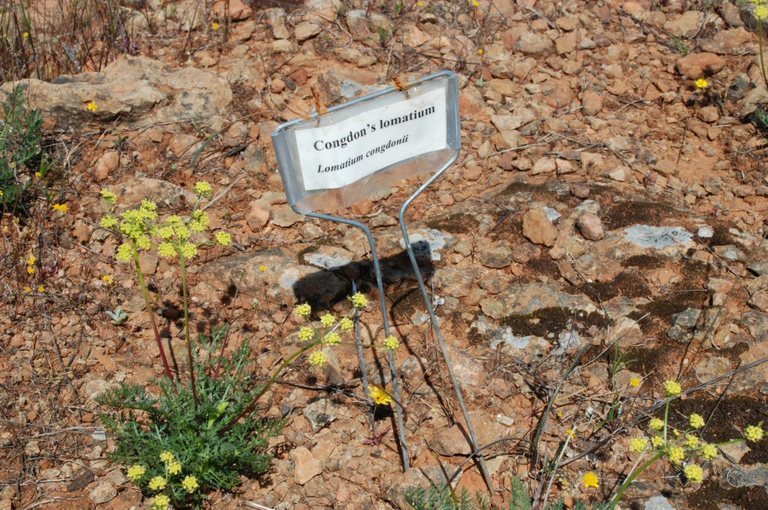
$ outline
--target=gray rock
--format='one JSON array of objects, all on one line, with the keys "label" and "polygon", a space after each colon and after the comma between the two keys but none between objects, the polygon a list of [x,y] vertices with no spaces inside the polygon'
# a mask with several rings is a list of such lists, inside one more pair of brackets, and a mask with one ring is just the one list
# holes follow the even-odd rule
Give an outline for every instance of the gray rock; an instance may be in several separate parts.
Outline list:
[{"label": "gray rock", "polygon": [[762,341],[768,339],[768,314],[757,310],[749,310],[743,314],[740,323],[748,329],[753,338],[757,339],[758,341]]},{"label": "gray rock", "polygon": [[[441,255],[440,251],[444,248],[451,245],[453,241],[452,236],[439,230],[433,229],[418,229],[409,233],[409,240],[417,257],[424,257],[429,255],[432,261],[437,261],[441,260]],[[399,242],[401,248],[405,249],[405,242],[401,239]]]},{"label": "gray rock", "polygon": [[696,365],[695,370],[696,375],[699,381],[703,383],[711,380],[728,372],[731,368],[731,362],[726,358],[713,356],[703,360]]},{"label": "gray rock", "polygon": [[309,420],[315,434],[337,419],[340,410],[340,406],[328,398],[321,398],[304,407],[303,415]]},{"label": "gray rock", "polygon": [[740,462],[744,455],[745,455],[751,450],[745,443],[741,442],[737,442],[735,443],[725,444],[718,447],[724,456],[730,461],[736,464]]},{"label": "gray rock", "polygon": [[509,286],[493,298],[488,298],[481,300],[480,305],[484,313],[494,319],[499,320],[514,315],[529,315],[539,310],[550,308],[578,309],[590,313],[598,310],[587,296],[570,294],[566,293],[558,283],[534,283],[513,284]]},{"label": "gray rock", "polygon": [[625,240],[631,243],[644,248],[661,249],[677,245],[686,245],[692,241],[692,234],[682,227],[664,227],[644,225],[635,225],[625,229]]},{"label": "gray rock", "polygon": [[113,499],[117,496],[117,490],[110,481],[101,481],[89,494],[89,498],[96,504],[100,504],[105,503]]},{"label": "gray rock", "polygon": [[353,254],[342,248],[334,246],[321,246],[316,252],[307,253],[304,257],[305,261],[311,265],[325,269],[336,269],[351,263],[353,259]]},{"label": "gray rock", "polygon": [[666,497],[659,495],[650,498],[646,501],[644,506],[644,510],[675,510]]},{"label": "gray rock", "polygon": [[768,486],[768,467],[764,465],[759,465],[752,467],[745,467],[731,470],[727,474],[727,480],[730,485],[737,487]]},{"label": "gray rock", "polygon": [[498,241],[493,243],[482,251],[480,255],[480,263],[485,266],[491,268],[503,268],[509,266],[513,260],[512,249],[510,243],[506,241]]}]

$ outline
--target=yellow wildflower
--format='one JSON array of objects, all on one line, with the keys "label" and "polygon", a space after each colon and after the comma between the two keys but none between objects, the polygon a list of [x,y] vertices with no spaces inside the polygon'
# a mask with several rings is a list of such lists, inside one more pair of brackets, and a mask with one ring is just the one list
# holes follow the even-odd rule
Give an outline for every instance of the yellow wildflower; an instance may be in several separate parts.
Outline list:
[{"label": "yellow wildflower", "polygon": [[695,81],[695,85],[698,90],[704,90],[708,88],[709,86],[709,82],[704,78],[700,78]]},{"label": "yellow wildflower", "polygon": [[354,321],[352,321],[349,317],[345,317],[340,320],[339,325],[342,332],[349,332],[353,330],[354,328]]},{"label": "yellow wildflower", "polygon": [[139,249],[144,250],[148,250],[152,248],[151,239],[146,235],[143,234],[136,237],[135,242],[136,240],[136,245]]},{"label": "yellow wildflower", "polygon": [[170,464],[176,460],[175,455],[170,451],[164,451],[159,456],[160,460],[166,464]]},{"label": "yellow wildflower", "polygon": [[768,5],[761,4],[756,6],[754,11],[754,15],[756,19],[762,22],[768,19]]},{"label": "yellow wildflower", "polygon": [[29,293],[32,292],[32,289],[29,285],[25,286],[23,290],[24,290],[25,293]]},{"label": "yellow wildflower", "polygon": [[422,8],[425,6],[425,2],[423,1],[418,1],[417,3],[417,7]]},{"label": "yellow wildflower", "polygon": [[309,318],[312,312],[311,307],[308,303],[298,304],[294,309],[294,313],[300,317],[307,319]]},{"label": "yellow wildflower", "polygon": [[151,510],[168,510],[170,507],[170,497],[164,494],[160,494],[155,497],[153,502],[151,506]]},{"label": "yellow wildflower", "polygon": [[197,246],[193,243],[185,242],[180,247],[180,251],[184,258],[188,260],[196,256],[198,252]]},{"label": "yellow wildflower", "polygon": [[361,309],[366,308],[369,302],[366,296],[359,292],[349,298],[354,308]]},{"label": "yellow wildflower", "polygon": [[26,264],[31,266],[36,264],[37,260],[36,256],[35,256],[32,254],[31,254],[27,257],[26,262]]},{"label": "yellow wildflower", "polygon": [[52,209],[57,212],[66,213],[67,213],[69,209],[68,204],[64,203],[56,203],[52,205]]},{"label": "yellow wildflower", "polygon": [[480,6],[479,0],[470,0],[469,2],[472,7],[477,8]]},{"label": "yellow wildflower", "polygon": [[573,428],[569,428],[567,429],[566,429],[565,433],[568,438],[573,439],[576,437],[577,433],[575,429]]},{"label": "yellow wildflower", "polygon": [[197,478],[194,476],[186,476],[181,483],[182,487],[189,493],[193,493],[194,491],[198,489],[199,485]]},{"label": "yellow wildflower", "polygon": [[304,326],[300,328],[298,336],[300,341],[308,341],[314,338],[315,333],[314,328],[308,326]]},{"label": "yellow wildflower", "polygon": [[309,361],[310,365],[318,367],[322,367],[327,361],[327,357],[325,353],[321,351],[316,351],[309,356]]},{"label": "yellow wildflower", "polygon": [[232,246],[232,238],[230,233],[222,231],[218,231],[215,235],[216,241],[219,245],[224,246]]},{"label": "yellow wildflower", "polygon": [[682,389],[681,385],[677,382],[673,380],[667,380],[663,385],[665,392],[668,397],[674,397],[678,396],[682,393]]},{"label": "yellow wildflower", "polygon": [[143,465],[136,464],[132,466],[127,470],[127,477],[130,481],[135,482],[143,477],[146,472],[146,469]]},{"label": "yellow wildflower", "polygon": [[37,291],[41,293],[44,293],[46,289],[44,285],[43,286],[42,284],[37,287]]},{"label": "yellow wildflower", "polygon": [[705,422],[702,416],[698,414],[694,413],[690,415],[689,422],[689,423],[692,428],[697,430],[702,428],[705,424]]},{"label": "yellow wildflower", "polygon": [[649,426],[651,429],[656,431],[661,430],[664,428],[664,421],[658,418],[652,418],[649,423]]},{"label": "yellow wildflower", "polygon": [[115,193],[108,189],[104,188],[100,192],[102,199],[111,204],[116,202],[117,198],[117,196]]},{"label": "yellow wildflower", "polygon": [[126,263],[132,259],[134,250],[132,246],[128,243],[124,243],[119,246],[117,251],[116,258],[119,262]]},{"label": "yellow wildflower", "polygon": [[653,447],[658,448],[664,445],[664,440],[662,436],[656,435],[651,438],[651,443]]},{"label": "yellow wildflower", "polygon": [[716,458],[718,454],[716,446],[711,444],[707,443],[702,446],[701,453],[702,451],[702,456],[705,460],[710,461]]},{"label": "yellow wildflower", "polygon": [[217,31],[220,29],[220,24],[217,22],[212,22],[211,27],[212,30]]},{"label": "yellow wildflower", "polygon": [[638,387],[641,385],[642,381],[639,377],[634,377],[632,378],[631,378],[629,383],[631,387],[637,388]]},{"label": "yellow wildflower", "polygon": [[211,184],[206,181],[198,181],[194,186],[194,190],[198,195],[202,197],[207,198],[211,196],[213,191]]},{"label": "yellow wildflower", "polygon": [[759,423],[758,425],[752,425],[748,426],[745,430],[744,436],[747,441],[753,442],[757,442],[763,439],[764,435],[764,431]]},{"label": "yellow wildflower", "polygon": [[115,228],[118,224],[118,220],[115,216],[107,215],[100,220],[99,224],[102,228],[109,229]]},{"label": "yellow wildflower", "polygon": [[102,276],[101,279],[104,283],[108,285],[112,285],[114,281],[114,280],[113,276],[109,274],[106,274]]},{"label": "yellow wildflower", "polygon": [[685,458],[685,450],[681,447],[671,447],[668,452],[668,457],[671,462],[675,464],[682,463]]},{"label": "yellow wildflower", "polygon": [[30,35],[28,31],[24,31],[22,34],[22,38],[26,39],[30,37]]},{"label": "yellow wildflower", "polygon": [[698,448],[699,444],[699,439],[696,435],[686,434],[685,439],[686,437],[686,440],[685,445],[689,448],[693,449]]},{"label": "yellow wildflower", "polygon": [[328,313],[321,316],[320,321],[322,326],[325,327],[330,327],[334,325],[336,321],[336,319],[332,314]]},{"label": "yellow wildflower", "polygon": [[154,476],[150,481],[148,486],[150,490],[157,491],[163,490],[167,486],[167,481],[164,477],[160,476]]},{"label": "yellow wildflower", "polygon": [[643,437],[636,437],[631,440],[630,445],[630,450],[634,453],[638,453],[642,452],[647,449],[649,443],[647,439]]},{"label": "yellow wildflower", "polygon": [[34,275],[37,271],[37,269],[33,266],[27,266],[27,273],[31,275]]},{"label": "yellow wildflower", "polygon": [[339,344],[341,342],[341,338],[339,334],[337,332],[333,331],[325,335],[323,339],[323,344],[331,346]]},{"label": "yellow wildflower", "polygon": [[585,488],[595,488],[595,489],[599,488],[599,478],[597,474],[591,471],[585,473],[582,480]]},{"label": "yellow wildflower", "polygon": [[259,269],[262,273],[267,271],[267,269],[268,269],[266,265],[261,265],[259,268]]},{"label": "yellow wildflower", "polygon": [[394,351],[398,349],[400,345],[400,343],[397,337],[393,335],[389,335],[391,336],[386,337],[383,343],[384,346],[387,350]]},{"label": "yellow wildflower", "polygon": [[391,405],[395,400],[382,388],[378,386],[374,385],[369,385],[368,387],[371,397],[376,405]]},{"label": "yellow wildflower", "polygon": [[688,464],[684,469],[684,473],[686,477],[690,482],[697,484],[703,482],[703,469],[699,466],[695,464]]},{"label": "yellow wildflower", "polygon": [[174,460],[167,465],[168,474],[171,475],[176,475],[182,472],[182,464],[179,462]]},{"label": "yellow wildflower", "polygon": [[96,112],[98,109],[98,105],[93,101],[91,101],[87,104],[86,109],[90,112]]},{"label": "yellow wildflower", "polygon": [[168,258],[173,258],[177,256],[177,251],[175,247],[172,243],[168,242],[162,242],[158,247],[158,254],[163,257]]}]

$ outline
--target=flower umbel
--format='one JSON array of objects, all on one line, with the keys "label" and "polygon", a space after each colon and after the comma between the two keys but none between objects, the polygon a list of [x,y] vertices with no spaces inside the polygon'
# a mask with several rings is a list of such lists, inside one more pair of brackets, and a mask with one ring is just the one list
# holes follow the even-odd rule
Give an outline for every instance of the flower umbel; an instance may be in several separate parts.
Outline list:
[{"label": "flower umbel", "polygon": [[351,302],[353,307],[358,309],[362,309],[367,307],[369,302],[367,297],[363,293],[358,292],[353,295],[349,298]]},{"label": "flower umbel", "polygon": [[164,477],[160,476],[154,476],[150,481],[148,486],[150,490],[157,491],[163,490],[167,486],[167,481]]},{"label": "flower umbel", "polygon": [[168,510],[170,507],[170,497],[164,494],[161,494],[156,496],[151,506],[151,510]]},{"label": "flower umbel", "polygon": [[56,203],[52,205],[52,209],[57,212],[66,213],[70,210],[68,204],[64,203]]},{"label": "flower umbel", "polygon": [[658,418],[652,418],[649,423],[649,427],[653,430],[658,431],[663,429],[664,427],[664,421]]},{"label": "flower umbel", "polygon": [[213,190],[211,184],[206,181],[198,181],[194,186],[194,191],[200,196],[204,198],[208,198],[212,196]]},{"label": "flower umbel", "polygon": [[668,452],[668,457],[671,462],[675,464],[681,464],[685,458],[685,452],[683,448],[679,447],[671,447]]},{"label": "flower umbel", "polygon": [[758,425],[751,425],[746,428],[744,434],[745,439],[750,442],[757,442],[763,439],[764,435],[764,431],[760,424]]},{"label": "flower umbel", "polygon": [[304,326],[299,329],[298,337],[300,341],[305,342],[310,340],[314,338],[315,332],[314,328],[308,326]]},{"label": "flower umbel", "polygon": [[321,316],[320,321],[322,326],[325,327],[329,327],[333,326],[336,322],[336,319],[332,314],[328,313]]},{"label": "flower umbel", "polygon": [[231,235],[227,232],[222,231],[218,231],[215,235],[216,240],[219,245],[224,246],[232,246],[232,239]]},{"label": "flower umbel", "polygon": [[689,423],[692,428],[697,430],[703,428],[705,424],[705,422],[702,416],[698,414],[695,413],[691,414],[691,415],[689,419]]},{"label": "flower umbel", "polygon": [[322,351],[317,351],[312,353],[309,357],[309,361],[310,365],[317,367],[321,367],[325,365],[327,361],[327,355]]},{"label": "flower umbel", "polygon": [[632,439],[630,443],[630,450],[634,453],[639,453],[647,449],[649,443],[647,439],[643,437],[638,437]]},{"label": "flower umbel", "polygon": [[675,397],[679,396],[682,392],[682,388],[680,384],[673,380],[667,380],[663,385],[665,392],[668,397]]},{"label": "flower umbel", "polygon": [[300,317],[307,319],[309,318],[312,312],[310,304],[305,303],[297,305],[294,309],[294,313]]},{"label": "flower umbel", "polygon": [[384,346],[387,350],[394,351],[398,349],[400,345],[400,343],[397,337],[393,335],[389,335],[391,336],[386,337],[383,343]]},{"label": "flower umbel", "polygon": [[172,452],[168,451],[164,451],[159,455],[160,460],[166,464],[169,464],[175,461],[175,456]]},{"label": "flower umbel", "polygon": [[704,444],[701,449],[702,457],[706,460],[710,461],[716,458],[718,454],[717,449],[714,445],[710,444]]},{"label": "flower umbel", "polygon": [[146,474],[146,469],[143,465],[135,464],[128,468],[126,475],[130,481],[135,482],[140,479]]},{"label": "flower umbel", "polygon": [[595,488],[595,489],[599,488],[599,478],[597,474],[591,471],[585,473],[582,480],[585,488]]},{"label": "flower umbel", "polygon": [[698,90],[704,90],[708,88],[709,86],[709,82],[704,78],[700,78],[695,81],[695,85]]},{"label": "flower umbel", "polygon": [[703,482],[703,469],[698,465],[694,464],[690,464],[685,467],[683,471],[686,477],[690,482],[697,484]]},{"label": "flower umbel", "polygon": [[182,487],[189,493],[193,493],[198,489],[199,485],[197,478],[194,476],[186,476],[181,483]]}]

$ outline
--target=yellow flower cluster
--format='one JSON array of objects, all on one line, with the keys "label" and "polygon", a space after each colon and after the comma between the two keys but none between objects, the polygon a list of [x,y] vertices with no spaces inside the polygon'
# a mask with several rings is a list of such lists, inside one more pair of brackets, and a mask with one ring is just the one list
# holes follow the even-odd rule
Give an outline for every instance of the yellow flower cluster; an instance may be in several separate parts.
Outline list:
[{"label": "yellow flower cluster", "polygon": [[305,319],[309,319],[312,313],[311,306],[306,303],[297,305],[294,309],[294,313],[298,316]]},{"label": "yellow flower cluster", "polygon": [[52,205],[52,209],[56,212],[66,213],[70,210],[68,204],[64,203],[55,203]]},{"label": "yellow flower cluster", "polygon": [[583,475],[583,479],[582,479],[584,487],[589,489],[590,488],[595,488],[595,489],[599,488],[599,478],[597,474],[591,471],[589,471]]},{"label": "yellow flower cluster", "polygon": [[155,497],[151,506],[151,510],[170,510],[170,498],[164,494],[160,494]]},{"label": "yellow flower cluster", "polygon": [[397,337],[392,334],[384,339],[383,345],[386,349],[390,351],[394,351],[398,349],[400,345],[400,343]]},{"label": "yellow flower cluster", "polygon": [[709,86],[709,82],[704,78],[700,78],[695,81],[695,85],[698,90],[706,90]]},{"label": "yellow flower cluster", "polygon": [[363,309],[367,307],[369,303],[368,298],[363,294],[359,292],[349,298],[351,302],[353,307],[359,309]]},{"label": "yellow flower cluster", "polygon": [[143,465],[135,464],[128,468],[126,476],[130,481],[135,482],[141,479],[146,473],[146,469]]},{"label": "yellow flower cluster", "polygon": [[195,193],[201,197],[206,198],[211,198],[213,191],[211,184],[206,181],[198,181],[194,186]]},{"label": "yellow flower cluster", "polygon": [[679,396],[682,392],[682,388],[680,384],[673,380],[669,380],[664,382],[663,386],[667,397],[675,397]]},{"label": "yellow flower cluster", "polygon": [[37,271],[36,265],[37,261],[37,257],[33,254],[31,254],[27,257],[26,262],[26,266],[27,264],[26,270],[29,275],[34,275]]},{"label": "yellow flower cluster", "polygon": [[765,433],[760,423],[759,425],[752,425],[748,426],[745,430],[744,436],[747,441],[752,442],[757,442],[763,439]]}]

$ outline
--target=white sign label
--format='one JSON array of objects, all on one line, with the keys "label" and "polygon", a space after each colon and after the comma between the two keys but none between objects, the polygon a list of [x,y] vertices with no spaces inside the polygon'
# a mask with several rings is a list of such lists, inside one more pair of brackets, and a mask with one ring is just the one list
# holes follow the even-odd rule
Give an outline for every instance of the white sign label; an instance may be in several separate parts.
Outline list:
[{"label": "white sign label", "polygon": [[427,153],[447,148],[446,89],[440,88],[416,97],[366,111],[332,125],[311,129],[296,130],[295,134],[301,170],[306,190],[341,188],[393,164]]}]

